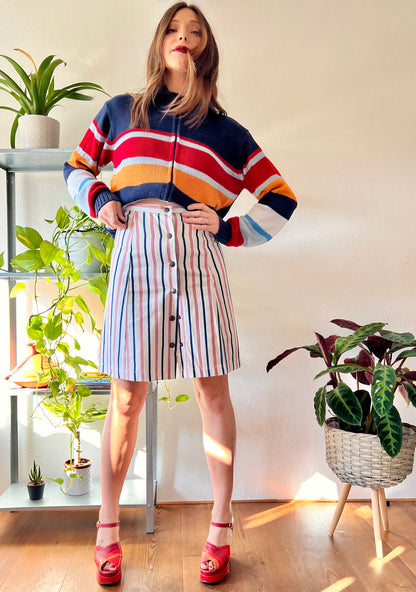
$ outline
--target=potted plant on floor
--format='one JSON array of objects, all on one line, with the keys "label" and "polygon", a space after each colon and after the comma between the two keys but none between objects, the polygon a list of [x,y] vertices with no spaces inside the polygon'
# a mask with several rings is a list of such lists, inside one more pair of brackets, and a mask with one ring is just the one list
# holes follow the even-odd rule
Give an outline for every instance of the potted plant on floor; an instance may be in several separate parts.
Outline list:
[{"label": "potted plant on floor", "polygon": [[[416,435],[416,428],[402,421],[394,400],[397,393],[401,394],[409,404],[416,406],[416,372],[409,369],[406,364],[416,356],[416,341],[413,333],[398,333],[384,329],[385,323],[377,322],[361,325],[351,321],[336,319],[331,322],[350,332],[346,336],[332,335],[326,338],[315,332],[317,343],[288,349],[268,362],[267,372],[299,348],[309,351],[311,357],[320,358],[325,368],[314,377],[325,378],[325,384],[318,389],[314,398],[315,415],[319,425],[325,427],[327,462],[336,475],[345,483],[378,489],[392,486],[402,481],[412,472]],[[326,420],[328,407],[334,415]],[[348,354],[355,349],[355,355]]]},{"label": "potted plant on floor", "polygon": [[82,91],[91,90],[106,93],[100,85],[88,82],[79,82],[60,88],[56,88],[54,74],[57,67],[66,63],[52,55],[45,58],[38,67],[32,57],[26,52],[20,49],[15,49],[28,57],[34,68],[34,72],[28,73],[11,57],[4,55],[0,55],[15,71],[15,78],[0,69],[0,90],[5,92],[15,100],[19,105],[18,109],[2,105],[0,109],[8,110],[16,114],[11,128],[10,141],[11,147],[15,149],[17,128],[19,127],[22,138],[22,148],[59,148],[59,122],[48,116],[49,112],[64,99],[89,101],[93,98]]},{"label": "potted plant on floor", "polygon": [[35,460],[33,460],[33,465],[29,473],[28,477],[29,481],[28,480],[27,487],[28,491],[30,500],[35,501],[40,500],[43,498],[45,483],[43,479],[41,471],[40,466],[36,464]]},{"label": "potted plant on floor", "polygon": [[[65,474],[69,477],[66,489],[72,494],[84,493],[89,481],[90,460],[81,457],[80,426],[105,418],[106,409],[88,403],[93,391],[82,381],[82,372],[96,368],[96,363],[79,355],[80,347],[76,330],[84,332],[87,318],[90,323],[89,331],[98,337],[100,333],[93,315],[79,291],[83,286],[100,295],[101,303],[105,302],[108,272],[113,240],[100,224],[90,220],[84,220],[83,226],[89,225],[89,231],[95,235],[102,235],[102,251],[98,252],[97,247],[91,246],[91,252],[101,260],[101,272],[88,279],[84,279],[79,268],[71,260],[69,254],[52,241],[46,240],[34,228],[16,226],[16,237],[27,249],[12,260],[12,265],[19,271],[34,272],[35,276],[31,295],[34,301],[35,313],[28,319],[27,334],[32,341],[37,352],[46,358],[48,365],[47,371],[39,375],[39,383],[47,374],[49,385],[40,402],[41,407],[58,419],[58,423],[70,431],[70,454],[65,467]],[[80,211],[76,206],[71,212],[61,207],[52,222],[54,238],[63,231],[70,232],[73,227],[80,228]],[[55,289],[55,295],[45,310],[41,310],[39,294],[39,272],[46,274]],[[27,288],[24,282],[18,282],[12,291],[11,298]],[[83,477],[82,481],[70,477],[79,471]]]}]

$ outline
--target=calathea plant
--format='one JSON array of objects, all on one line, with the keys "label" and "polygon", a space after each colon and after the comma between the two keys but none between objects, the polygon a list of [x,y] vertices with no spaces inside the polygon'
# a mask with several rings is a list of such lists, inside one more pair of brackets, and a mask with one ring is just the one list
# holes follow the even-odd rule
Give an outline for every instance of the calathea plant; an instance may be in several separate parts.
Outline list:
[{"label": "calathea plant", "polygon": [[[395,396],[398,390],[408,403],[416,407],[416,372],[407,368],[407,361],[416,356],[416,340],[412,333],[399,333],[383,329],[386,323],[378,322],[362,325],[351,321],[336,319],[330,322],[351,332],[345,336],[332,335],[326,338],[315,332],[317,343],[296,347],[286,350],[270,361],[267,366],[268,371],[298,349],[306,349],[313,358],[320,358],[326,367],[314,377],[327,379],[326,383],[317,390],[314,399],[315,415],[320,426],[324,424],[328,407],[338,419],[339,428],[346,431],[377,434],[384,449],[392,457],[396,456],[401,449],[403,436],[403,424],[398,410],[394,404]],[[344,355],[355,350],[355,355]],[[347,384],[348,377],[351,385]]]}]

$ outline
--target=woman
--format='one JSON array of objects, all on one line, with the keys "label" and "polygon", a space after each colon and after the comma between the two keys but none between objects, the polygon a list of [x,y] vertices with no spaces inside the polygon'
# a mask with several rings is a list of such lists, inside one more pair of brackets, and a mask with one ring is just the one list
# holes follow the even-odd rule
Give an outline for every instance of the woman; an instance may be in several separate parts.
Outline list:
[{"label": "woman", "polygon": [[[231,503],[236,432],[234,414],[228,387],[228,372],[239,367],[238,342],[231,300],[220,243],[230,246],[263,244],[278,232],[296,208],[295,196],[272,163],[266,158],[247,130],[227,116],[217,100],[218,50],[210,26],[198,8],[181,1],[170,8],[161,19],[149,52],[146,89],[141,94],[116,96],[105,104],[63,170],[70,193],[82,208],[116,232],[101,345],[100,370],[112,376],[112,391],[103,435],[101,470],[102,504],[99,514],[96,561],[98,583],[115,583],[121,579],[121,550],[119,542],[119,497],[135,445],[138,417],[145,401],[149,381],[175,378],[177,374],[193,379],[202,418],[205,448],[214,494],[211,526],[201,559],[200,580],[216,584],[228,574],[232,523]],[[223,219],[242,188],[248,188],[258,201],[246,216]],[[109,188],[96,178],[100,169],[111,161],[115,169]],[[212,453],[212,443],[222,454]]]}]

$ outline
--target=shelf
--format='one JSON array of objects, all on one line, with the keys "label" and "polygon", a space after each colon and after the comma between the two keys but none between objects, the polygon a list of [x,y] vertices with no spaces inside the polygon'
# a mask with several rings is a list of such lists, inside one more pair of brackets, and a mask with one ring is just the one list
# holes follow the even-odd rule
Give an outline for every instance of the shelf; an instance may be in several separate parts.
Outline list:
[{"label": "shelf", "polygon": [[[46,388],[39,388],[39,389],[27,387],[22,387],[15,384],[11,378],[8,380],[0,380],[0,393],[6,393],[10,396],[19,397],[19,398],[38,395],[41,396],[46,394],[50,391]],[[97,384],[86,382],[82,382],[81,384],[89,388],[93,395],[110,395],[111,383],[105,384],[101,383]]]},{"label": "shelf", "polygon": [[[99,481],[94,481],[90,493],[83,495],[73,496],[63,494],[57,483],[47,481],[45,487],[45,492],[42,500],[32,501],[29,498],[26,484],[20,483],[11,484],[7,490],[0,497],[0,511],[6,511],[54,509],[58,510],[62,509],[91,508],[99,508],[101,504],[101,498],[100,485]],[[136,479],[127,479],[124,484],[121,495],[120,502],[120,506],[125,508],[134,507],[146,507],[146,480],[138,478]],[[156,482],[154,482],[154,490],[155,492]]]},{"label": "shelf", "polygon": [[0,168],[13,172],[45,172],[62,171],[63,164],[71,157],[73,150],[55,149],[35,149],[31,150],[23,149],[4,149],[0,151]]}]

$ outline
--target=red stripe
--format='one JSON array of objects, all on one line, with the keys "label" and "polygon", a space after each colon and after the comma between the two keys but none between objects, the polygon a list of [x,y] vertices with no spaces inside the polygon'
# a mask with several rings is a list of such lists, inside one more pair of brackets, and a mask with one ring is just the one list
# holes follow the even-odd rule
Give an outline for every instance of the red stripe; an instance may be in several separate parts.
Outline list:
[{"label": "red stripe", "polygon": [[244,239],[240,229],[239,222],[239,217],[233,217],[228,219],[231,226],[231,239],[228,241],[227,246],[233,246],[235,247],[240,246],[244,243]]}]

